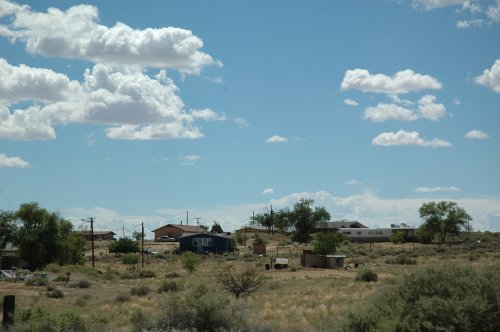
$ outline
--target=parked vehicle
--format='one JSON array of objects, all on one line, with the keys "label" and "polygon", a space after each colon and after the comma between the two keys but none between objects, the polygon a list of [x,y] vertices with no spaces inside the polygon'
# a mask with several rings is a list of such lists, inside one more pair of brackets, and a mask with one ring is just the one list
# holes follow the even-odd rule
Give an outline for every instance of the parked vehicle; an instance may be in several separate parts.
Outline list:
[{"label": "parked vehicle", "polygon": [[162,236],[157,239],[158,242],[175,242],[176,240],[174,238],[167,236]]}]

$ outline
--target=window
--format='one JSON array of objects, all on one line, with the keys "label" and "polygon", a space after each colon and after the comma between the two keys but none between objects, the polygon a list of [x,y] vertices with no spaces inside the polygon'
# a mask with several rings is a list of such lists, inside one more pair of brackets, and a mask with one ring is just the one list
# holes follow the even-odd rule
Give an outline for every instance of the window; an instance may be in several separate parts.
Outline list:
[{"label": "window", "polygon": [[362,232],[361,231],[357,231],[356,234],[358,235],[362,235]]},{"label": "window", "polygon": [[192,241],[192,245],[197,247],[198,246],[208,247],[212,246],[213,243],[212,238],[193,238]]}]

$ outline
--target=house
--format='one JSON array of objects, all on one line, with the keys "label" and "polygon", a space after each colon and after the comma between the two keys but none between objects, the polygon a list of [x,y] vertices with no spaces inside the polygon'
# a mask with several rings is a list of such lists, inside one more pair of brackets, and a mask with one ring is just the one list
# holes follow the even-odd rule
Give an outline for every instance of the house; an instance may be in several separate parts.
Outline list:
[{"label": "house", "polygon": [[357,228],[342,228],[338,230],[342,234],[353,242],[388,242],[392,234],[398,232],[402,232],[404,237],[406,241],[414,241],[416,238],[416,229],[411,227],[395,227],[391,228],[367,228],[363,229]]},{"label": "house", "polygon": [[155,235],[154,236],[155,241],[158,241],[159,238],[163,236],[168,236],[177,240],[184,234],[188,233],[190,234],[205,233],[205,229],[195,226],[186,225],[170,224],[165,225],[152,231]]},{"label": "house", "polygon": [[229,237],[225,235],[220,234],[202,233],[191,234],[183,234],[179,239],[179,248],[181,252],[189,251],[199,253],[204,253],[208,252],[215,253],[220,253],[229,251],[233,251],[235,248],[235,241]]},{"label": "house", "polygon": [[344,266],[346,255],[319,255],[313,254],[311,250],[304,250],[301,256],[301,265],[305,267],[312,267],[335,268],[343,268]]},{"label": "house", "polygon": [[316,226],[316,231],[319,232],[336,232],[339,230],[337,229],[346,228],[367,228],[366,226],[357,221],[338,220],[340,221],[330,221]]},{"label": "house", "polygon": [[[246,233],[244,232],[251,233],[266,233],[268,232],[268,228],[263,226],[244,226],[239,229],[238,232],[241,232]],[[276,227],[272,226],[270,230],[272,231],[270,232],[277,232],[278,230]]]},{"label": "house", "polygon": [[[94,231],[93,233],[94,237],[94,241],[113,240],[115,240],[114,237],[116,234],[114,232],[110,231]],[[86,231],[82,231],[76,232],[84,236],[87,241],[91,241],[92,240],[92,236],[91,231],[85,230]]]}]

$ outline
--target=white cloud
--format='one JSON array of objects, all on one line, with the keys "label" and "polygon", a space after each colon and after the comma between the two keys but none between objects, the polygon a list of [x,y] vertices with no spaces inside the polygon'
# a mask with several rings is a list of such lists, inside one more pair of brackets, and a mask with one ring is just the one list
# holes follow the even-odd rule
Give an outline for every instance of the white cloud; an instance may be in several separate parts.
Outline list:
[{"label": "white cloud", "polygon": [[272,188],[267,188],[263,190],[261,194],[263,195],[267,195],[272,194],[274,193],[274,189]]},{"label": "white cloud", "polygon": [[350,99],[345,99],[344,102],[346,105],[351,106],[359,106],[359,103],[357,101]]},{"label": "white cloud", "polygon": [[356,69],[352,70],[347,70],[341,85],[341,90],[344,91],[353,89],[367,92],[393,94],[400,94],[404,93],[415,92],[426,89],[441,89],[442,85],[438,80],[428,75],[423,75],[416,73],[409,69],[397,72],[394,76],[389,76],[382,74],[370,74],[368,70],[364,69]]},{"label": "white cloud", "polygon": [[432,121],[438,121],[442,117],[446,116],[446,107],[442,104],[437,104],[433,101],[435,101],[436,97],[432,95],[425,95],[419,100],[419,104],[418,113],[424,118],[428,119]]},{"label": "white cloud", "polygon": [[382,122],[390,120],[408,121],[412,121],[417,119],[417,117],[412,110],[402,107],[398,105],[392,104],[379,103],[376,107],[368,107],[365,109],[363,118],[371,120],[375,122]]},{"label": "white cloud", "polygon": [[442,147],[451,147],[451,143],[443,140],[435,138],[430,141],[427,141],[421,138],[419,133],[414,131],[413,132],[409,132],[402,130],[397,131],[399,132],[384,132],[375,137],[372,141],[372,145],[385,146],[387,147],[392,146],[412,146],[431,147],[435,148]]},{"label": "white cloud", "polygon": [[346,185],[353,186],[360,184],[360,182],[354,178],[353,178],[349,180],[344,182]]},{"label": "white cloud", "polygon": [[469,0],[412,0],[412,3],[414,7],[420,8],[420,7],[425,9],[426,10],[430,10],[438,8],[441,8],[453,5],[462,5],[462,6],[469,2]]},{"label": "white cloud", "polygon": [[8,8],[0,12],[4,16],[11,15],[12,22],[7,25],[0,25],[0,35],[25,42],[27,51],[34,54],[40,54],[50,57],[60,57],[82,59],[103,63],[130,64],[148,67],[170,68],[179,70],[184,73],[199,74],[202,67],[212,64],[223,65],[199,49],[203,48],[203,41],[188,30],[173,27],[161,28],[134,29],[123,23],[119,22],[110,28],[97,23],[99,19],[99,12],[96,7],[89,5],[79,5],[71,7],[65,11],[54,8],[49,8],[46,13],[33,11],[29,7],[19,8],[9,2],[3,2]]},{"label": "white cloud", "polygon": [[488,134],[487,133],[480,130],[473,129],[467,133],[466,133],[465,137],[471,139],[488,139],[490,138]]},{"label": "white cloud", "polygon": [[[336,196],[326,191],[293,193],[279,198],[264,202],[235,205],[217,205],[203,209],[189,210],[190,215],[196,215],[208,220],[218,220],[225,231],[233,231],[249,223],[253,211],[260,211],[266,206],[273,205],[273,209],[277,210],[286,207],[292,207],[301,198],[310,198],[314,200],[315,206],[324,206],[331,214],[332,220],[344,219],[357,220],[370,227],[390,227],[391,224],[405,222],[415,227],[422,223],[417,210],[427,201],[453,200],[467,211],[472,217],[471,225],[477,230],[500,231],[500,197],[480,198],[450,198],[445,196],[428,198],[423,197],[390,199],[381,197],[367,191],[361,194],[343,197]],[[91,216],[95,217],[100,230],[113,230],[121,236],[122,226],[125,226],[126,235],[140,227],[138,220],[143,221],[149,239],[153,235],[149,232],[166,224],[168,220],[185,220],[186,209],[167,207],[159,209],[150,215],[136,216],[122,214],[117,211],[97,207],[90,209],[84,209],[76,208],[63,210],[63,215],[77,226],[88,227],[88,223],[81,222],[81,219]]]},{"label": "white cloud", "polygon": [[288,142],[288,139],[285,137],[280,136],[276,135],[269,137],[266,141],[266,142],[271,144],[276,143],[284,143]]},{"label": "white cloud", "polygon": [[457,21],[456,25],[457,29],[467,29],[471,27],[477,27],[479,28],[483,26],[484,21],[481,19],[474,19],[470,20],[463,20]]},{"label": "white cloud", "polygon": [[247,119],[243,117],[238,117],[233,119],[236,124],[241,128],[244,127],[248,127],[250,125]]},{"label": "white cloud", "polygon": [[455,97],[453,101],[454,104],[458,106],[459,105],[461,104],[461,100],[457,97]]},{"label": "white cloud", "polygon": [[426,95],[419,99],[419,103],[418,109],[416,112],[410,109],[394,104],[379,103],[376,107],[368,107],[365,109],[363,118],[371,120],[375,122],[382,122],[391,120],[408,121],[414,121],[423,118],[433,121],[437,121],[446,115],[446,109],[444,105],[439,103],[435,103],[436,96],[430,95]]},{"label": "white cloud", "polygon": [[2,153],[1,155],[0,153],[0,169],[1,167],[22,168],[28,168],[32,166],[27,162],[23,160],[19,157],[9,157]]},{"label": "white cloud", "polygon": [[489,88],[495,92],[500,94],[500,59],[497,59],[490,69],[485,69],[482,75],[478,76],[474,79],[475,83],[483,85]]},{"label": "white cloud", "polygon": [[448,186],[442,187],[438,186],[432,187],[424,187],[420,186],[413,190],[414,192],[421,193],[425,193],[444,192],[459,192],[461,191],[460,188],[453,186]]},{"label": "white cloud", "polygon": [[[73,123],[82,123],[111,126],[105,130],[108,138],[117,139],[142,140],[184,138],[201,138],[203,134],[195,123],[199,121],[224,121],[226,116],[207,109],[185,111],[183,102],[178,94],[178,88],[163,70],[153,78],[143,73],[140,68],[130,67],[114,67],[101,64],[96,65],[90,70],[86,70],[83,83],[69,80],[67,76],[49,70],[22,66],[12,66],[0,58],[0,71],[2,78],[0,82],[0,138],[13,139],[55,139],[55,126]],[[26,100],[38,104],[23,110],[9,111],[9,104]]]},{"label": "white cloud", "polygon": [[498,0],[497,0],[495,5],[489,6],[486,12],[487,17],[493,21],[496,22],[500,21],[500,1]]},{"label": "white cloud", "polygon": [[197,155],[189,155],[185,156],[179,157],[181,166],[182,165],[195,165],[196,163],[197,162],[201,160],[201,156]]}]

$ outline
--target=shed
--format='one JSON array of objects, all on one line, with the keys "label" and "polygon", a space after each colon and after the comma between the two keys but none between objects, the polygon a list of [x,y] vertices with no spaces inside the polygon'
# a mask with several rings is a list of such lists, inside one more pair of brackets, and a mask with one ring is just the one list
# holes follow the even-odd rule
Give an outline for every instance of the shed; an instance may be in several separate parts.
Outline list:
[{"label": "shed", "polygon": [[157,240],[163,236],[168,236],[173,238],[177,240],[184,234],[189,233],[193,234],[200,233],[204,233],[205,231],[204,229],[196,226],[184,225],[170,224],[166,224],[168,225],[163,226],[152,231],[155,235],[154,236],[156,242]]},{"label": "shed", "polygon": [[304,250],[301,256],[301,265],[305,267],[312,267],[335,268],[341,268],[344,266],[346,255],[320,255],[313,254],[310,250]]},{"label": "shed", "polygon": [[206,233],[199,233],[197,234],[183,234],[179,239],[180,251],[182,252],[189,251],[199,253],[211,252],[212,253],[219,253],[226,252],[234,250],[235,246],[234,240],[225,235],[221,235]]}]

